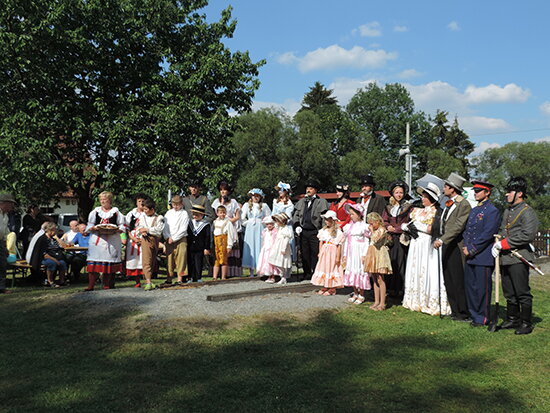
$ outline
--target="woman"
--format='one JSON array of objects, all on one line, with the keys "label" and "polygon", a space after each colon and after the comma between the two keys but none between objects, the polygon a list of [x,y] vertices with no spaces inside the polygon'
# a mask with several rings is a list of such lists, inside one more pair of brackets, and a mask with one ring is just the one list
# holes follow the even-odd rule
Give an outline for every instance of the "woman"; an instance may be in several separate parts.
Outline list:
[{"label": "woman", "polygon": [[126,247],[126,276],[135,278],[135,286],[137,289],[140,285],[141,276],[143,275],[143,270],[141,248],[141,238],[137,232],[137,228],[139,225],[145,214],[143,210],[144,203],[148,196],[142,193],[138,193],[134,195],[134,203],[137,206],[128,213],[125,218],[128,232],[128,241]]},{"label": "woman", "polygon": [[408,201],[409,195],[408,196],[409,187],[404,181],[395,181],[390,186],[389,191],[391,195],[389,203],[385,208],[382,215],[387,232],[392,236],[392,243],[390,247],[390,255],[392,266],[393,276],[387,279],[389,296],[398,297],[403,295],[408,246],[399,241],[403,232],[401,225],[410,221],[410,215],[411,205]]},{"label": "woman", "polygon": [[354,201],[350,200],[350,196],[349,185],[336,185],[336,189],[337,201],[332,203],[329,209],[335,212],[339,222],[341,230],[346,224],[350,222],[350,215],[346,212],[345,205],[348,204],[354,204]]},{"label": "woman", "polygon": [[86,231],[91,233],[89,244],[87,263],[87,270],[89,277],[89,284],[85,291],[92,291],[96,281],[101,273],[103,275],[103,289],[109,289],[114,287],[113,283],[115,274],[122,271],[121,248],[121,240],[120,233],[126,231],[125,218],[117,208],[112,206],[113,194],[107,191],[103,191],[99,196],[100,206],[91,211],[89,215]]},{"label": "woman", "polygon": [[405,289],[403,301],[403,306],[413,311],[419,311],[433,315],[448,315],[450,311],[443,279],[441,260],[438,250],[434,249],[432,245],[432,226],[435,226],[436,216],[439,210],[438,203],[441,193],[438,186],[430,182],[424,187],[418,187],[417,191],[421,194],[423,208],[412,208],[410,223],[401,224],[401,229],[411,234],[411,238],[407,260],[405,280]]},{"label": "woman", "polygon": [[42,222],[39,220],[39,216],[40,210],[39,206],[35,204],[31,204],[27,209],[26,214],[23,218],[22,227],[20,234],[20,239],[22,240],[23,248],[22,256],[25,257],[26,252],[29,246],[31,240],[36,233],[40,231],[40,227]]},{"label": "woman", "polygon": [[258,263],[261,250],[261,237],[263,229],[262,221],[264,217],[271,215],[271,211],[269,207],[263,200],[265,195],[261,189],[253,188],[248,193],[250,199],[243,207],[241,220],[244,228],[245,228],[242,266],[250,269],[250,276],[253,276]]},{"label": "woman", "polygon": [[[48,287],[59,287],[65,285],[65,278],[67,270],[66,258],[64,252],[63,246],[68,246],[62,240],[57,237],[57,227],[55,223],[51,222],[46,222],[43,227],[44,233],[37,241],[32,253],[31,264],[33,270],[40,271],[41,266],[45,266],[47,278],[44,285]],[[59,284],[55,284],[55,274],[57,270],[59,277]]]},{"label": "woman", "polygon": [[[291,230],[292,234],[295,234],[292,230],[292,218],[294,210],[294,205],[290,199],[290,185],[286,183],[279,182],[275,188],[279,194],[278,198],[273,200],[273,206],[272,215],[280,214],[285,213],[289,218],[287,225]],[[297,258],[295,240],[293,235],[290,242],[292,261],[295,262]]]},{"label": "woman", "polygon": [[215,199],[212,204],[212,209],[216,212],[217,207],[221,205],[225,206],[226,210],[226,215],[234,226],[239,238],[240,242],[234,244],[232,249],[228,256],[228,277],[242,276],[242,271],[241,262],[242,228],[240,220],[241,218],[241,209],[238,203],[235,199],[230,198],[231,188],[228,182],[224,181],[218,182],[219,198]]}]

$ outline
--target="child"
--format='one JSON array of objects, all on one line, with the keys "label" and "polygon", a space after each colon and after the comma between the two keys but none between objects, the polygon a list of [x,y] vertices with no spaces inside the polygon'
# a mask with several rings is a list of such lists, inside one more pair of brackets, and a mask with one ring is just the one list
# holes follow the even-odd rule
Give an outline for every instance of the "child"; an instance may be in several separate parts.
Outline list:
[{"label": "child", "polygon": [[215,260],[213,268],[213,279],[216,280],[218,279],[219,270],[221,265],[221,279],[226,281],[228,272],[228,256],[232,249],[234,244],[238,241],[237,233],[231,221],[226,216],[226,206],[221,205],[216,208],[217,219],[213,221],[214,231]]},{"label": "child", "polygon": [[277,235],[277,229],[271,216],[263,218],[262,223],[267,226],[262,233],[262,246],[256,273],[261,276],[268,276],[265,283],[275,283],[275,276],[280,274],[278,267],[274,266],[269,263],[269,257]]},{"label": "child", "polygon": [[163,216],[155,213],[156,204],[152,199],[146,199],[143,204],[143,215],[136,227],[137,232],[141,238],[141,252],[143,272],[146,282],[144,290],[148,291],[157,287],[151,281],[156,262],[159,241],[165,225]]},{"label": "child", "polygon": [[204,219],[205,215],[205,206],[194,204],[191,209],[192,215],[192,219],[189,224],[188,233],[188,272],[189,276],[193,282],[202,282],[202,272],[204,256],[209,256],[211,247],[211,225]]},{"label": "child", "polygon": [[312,284],[324,287],[317,293],[327,296],[336,294],[336,288],[343,288],[343,271],[341,267],[341,245],[343,242],[343,233],[339,226],[339,220],[335,211],[331,210],[320,216],[325,219],[325,227],[317,234],[320,241],[319,252],[319,259],[311,280]]},{"label": "child", "polygon": [[353,286],[354,292],[347,301],[356,304],[362,304],[365,300],[364,290],[371,290],[369,274],[364,271],[363,261],[369,245],[369,238],[370,234],[367,223],[363,221],[362,217],[364,212],[362,204],[346,204],[345,208],[351,218],[351,222],[345,225],[343,229],[345,241],[344,250],[344,264],[345,268],[344,277],[344,286]]},{"label": "child", "polygon": [[126,249],[125,258],[126,256],[125,272],[127,277],[131,277],[135,279],[135,288],[140,288],[141,286],[140,282],[143,272],[141,248],[141,238],[136,229],[144,215],[143,208],[144,203],[148,196],[142,193],[138,193],[134,196],[134,200],[136,207],[126,214],[126,221],[128,228],[128,238],[126,241]]},{"label": "child", "polygon": [[392,274],[391,262],[387,245],[387,232],[384,226],[382,217],[377,212],[372,212],[367,215],[367,220],[371,232],[370,243],[365,260],[365,272],[369,272],[373,276],[375,301],[369,308],[378,311],[385,311],[386,289],[384,274]]},{"label": "child", "polygon": [[242,262],[242,267],[249,268],[250,272],[250,276],[254,276],[254,270],[256,269],[261,249],[261,239],[263,227],[262,224],[262,219],[267,216],[272,215],[269,206],[262,201],[265,195],[261,189],[253,188],[248,193],[250,198],[248,202],[243,205],[241,219],[245,229],[244,238]]},{"label": "child", "polygon": [[293,232],[287,225],[289,218],[285,213],[273,215],[273,220],[277,223],[278,227],[276,238],[271,250],[268,262],[272,265],[276,266],[281,274],[281,278],[278,284],[283,285],[287,283],[287,279],[290,275],[292,264],[292,260],[290,242],[293,236]]},{"label": "child", "polygon": [[181,196],[175,194],[171,201],[172,208],[167,211],[165,215],[166,222],[163,233],[165,241],[165,250],[167,258],[167,278],[164,285],[170,285],[175,274],[177,277],[177,283],[181,284],[183,280],[183,276],[187,273],[187,235],[189,224],[189,214],[183,207],[183,200]]}]

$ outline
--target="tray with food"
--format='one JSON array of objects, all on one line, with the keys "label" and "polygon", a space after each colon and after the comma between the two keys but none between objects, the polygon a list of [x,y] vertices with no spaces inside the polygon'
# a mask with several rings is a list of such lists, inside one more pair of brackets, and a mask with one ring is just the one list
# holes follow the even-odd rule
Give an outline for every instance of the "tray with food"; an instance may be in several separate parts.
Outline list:
[{"label": "tray with food", "polygon": [[100,234],[113,234],[118,232],[119,230],[118,226],[117,226],[113,224],[99,224],[95,226],[97,230]]}]

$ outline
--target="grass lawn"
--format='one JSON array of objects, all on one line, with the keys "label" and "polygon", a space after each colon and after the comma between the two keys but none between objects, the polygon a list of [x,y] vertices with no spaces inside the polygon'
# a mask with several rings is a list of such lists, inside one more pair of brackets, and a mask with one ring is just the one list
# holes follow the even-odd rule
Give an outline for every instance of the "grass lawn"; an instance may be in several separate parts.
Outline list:
[{"label": "grass lawn", "polygon": [[550,411],[550,282],[547,277],[532,277],[536,327],[530,336],[516,336],[509,330],[495,333],[395,307],[383,312],[373,312],[364,306],[312,313],[235,318],[229,321],[206,319],[153,321],[141,314],[76,308],[66,299],[76,291],[74,287],[58,290],[18,288],[13,295],[0,297],[0,342],[3,352],[0,362],[0,412],[116,412],[120,411],[197,412],[235,411],[244,412],[497,412]]}]

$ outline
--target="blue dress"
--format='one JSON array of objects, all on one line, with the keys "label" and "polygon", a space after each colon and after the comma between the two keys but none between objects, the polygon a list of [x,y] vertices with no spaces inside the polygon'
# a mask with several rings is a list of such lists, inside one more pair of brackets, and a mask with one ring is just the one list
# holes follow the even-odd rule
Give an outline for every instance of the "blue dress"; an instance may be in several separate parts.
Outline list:
[{"label": "blue dress", "polygon": [[263,202],[260,209],[260,204],[254,202],[250,208],[250,203],[246,202],[242,208],[241,220],[244,228],[244,243],[242,261],[242,267],[256,269],[260,255],[262,243],[262,232],[264,227],[262,223],[262,219],[267,216],[271,215],[271,209]]},{"label": "blue dress", "polygon": [[[273,215],[285,212],[290,219],[287,225],[291,230],[291,231],[294,236],[293,228],[292,215],[293,217],[294,206],[292,202],[290,201],[286,204],[279,202],[274,198],[273,205]],[[293,235],[290,242],[292,258],[292,261],[295,262],[297,258],[296,251],[295,239]]]}]

